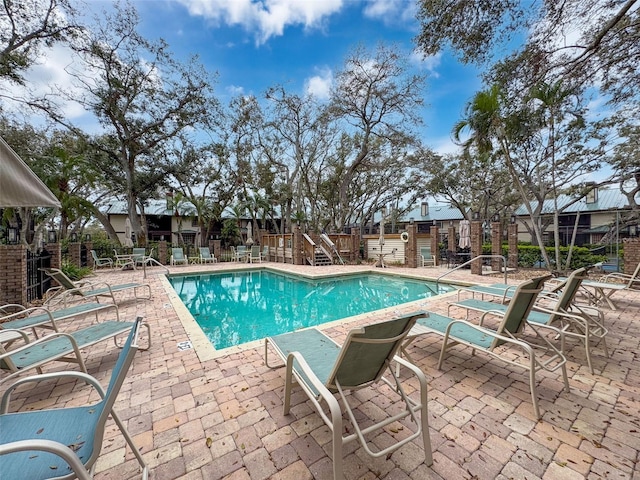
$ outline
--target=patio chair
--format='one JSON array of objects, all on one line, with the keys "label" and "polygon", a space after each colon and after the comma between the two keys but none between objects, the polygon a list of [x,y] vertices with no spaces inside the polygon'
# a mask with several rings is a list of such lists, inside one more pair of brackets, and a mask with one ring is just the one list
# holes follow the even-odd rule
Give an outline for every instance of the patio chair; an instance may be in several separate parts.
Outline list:
[{"label": "patio chair", "polygon": [[[99,311],[114,309],[116,317],[119,321],[119,312],[116,303],[94,303],[81,303],[66,308],[58,309],[52,309],[45,306],[33,307],[28,308],[24,306],[16,304],[6,305],[0,308],[0,330],[11,329],[18,329],[20,330],[31,329],[35,337],[38,339],[37,328],[50,329],[57,332],[59,330],[57,322],[62,321],[92,313],[96,314],[96,322],[98,318]],[[11,313],[5,310],[7,307],[11,307]]]},{"label": "patio chair", "polygon": [[[85,299],[95,297],[110,297],[115,304],[116,302],[114,293],[127,290],[132,290],[136,299],[142,298],[151,299],[151,288],[149,284],[131,283],[112,285],[105,282],[90,282],[86,281],[74,282],[63,272],[59,269],[53,268],[42,268],[41,270],[57,282],[58,286],[48,289],[45,295],[47,305],[54,305],[58,303],[65,303],[71,300],[81,298]],[[141,289],[147,289],[148,297],[139,297],[137,291]]]},{"label": "patio chair", "polygon": [[[65,332],[54,332],[32,341],[28,337],[23,330],[15,329],[0,330],[0,368],[5,374],[0,380],[0,384],[31,369],[38,369],[48,363],[55,361],[78,363],[81,370],[86,373],[86,368],[80,351],[105,340],[113,339],[115,345],[120,347],[117,340],[131,329],[133,322],[114,320],[104,320],[73,331]],[[151,334],[149,325],[144,322],[143,326],[147,329],[149,346],[145,350],[149,348],[151,341]],[[10,344],[22,339],[23,345],[9,349]]]},{"label": "patio chair", "polygon": [[239,262],[246,261],[248,252],[247,251],[246,246],[242,245],[240,245],[235,248],[235,256],[234,260]]},{"label": "patio chair", "polygon": [[256,245],[252,246],[250,250],[249,257],[249,262],[252,263],[256,262],[261,263],[262,261],[262,257],[260,249],[260,247]]},{"label": "patio chair", "polygon": [[188,265],[188,260],[186,256],[185,256],[182,248],[180,247],[176,247],[172,248],[172,253],[170,259],[170,265],[174,266],[175,265],[179,264]]},{"label": "patio chair", "polygon": [[[608,358],[608,349],[606,343],[606,337],[608,331],[604,324],[604,315],[602,311],[592,306],[579,304],[575,300],[577,293],[587,277],[585,267],[576,270],[567,278],[559,292],[546,292],[538,298],[527,318],[529,325],[552,325],[562,330],[565,337],[577,339],[583,343],[588,367],[594,373],[591,356],[591,346],[594,340],[600,340],[606,355]],[[490,310],[505,312],[509,307],[493,302],[471,299],[466,299],[451,304],[450,308],[455,306],[482,313]]]},{"label": "patio chair", "polygon": [[262,250],[260,254],[261,260],[262,261],[269,261],[269,247],[268,245],[264,245]]},{"label": "patio chair", "polygon": [[[421,311],[399,318],[355,329],[350,331],[341,347],[317,329],[306,329],[265,339],[265,364],[271,368],[268,362],[269,344],[286,364],[284,410],[285,415],[289,414],[293,381],[297,382],[315,406],[319,414],[332,432],[333,475],[335,480],[341,480],[343,476],[342,446],[356,439],[368,454],[374,457],[382,457],[421,436],[427,466],[433,463],[428,424],[427,399],[427,384],[425,375],[419,368],[403,359],[395,359],[417,376],[419,388],[419,399],[408,398],[391,364],[402,342],[418,318],[424,316]],[[385,395],[395,393],[401,398],[402,411],[393,407],[388,409],[394,413],[374,424],[368,418],[364,419],[365,427],[359,425],[356,417],[363,416],[353,412],[346,398],[346,392],[372,386],[380,381],[391,388],[385,390]],[[416,431],[390,445],[372,449],[364,437],[371,432],[379,430],[407,416],[416,424]],[[349,419],[348,434],[344,435],[343,414],[336,393],[339,397]],[[393,382],[383,376],[386,370],[393,378]],[[329,414],[323,408],[323,402],[329,408]]]},{"label": "patio chair", "polygon": [[431,253],[431,248],[429,247],[421,247],[420,250],[420,259],[421,265],[422,267],[429,266],[435,266],[435,259],[433,255]]},{"label": "patio chair", "polygon": [[[518,286],[513,299],[504,311],[490,310],[483,312],[478,325],[466,320],[457,319],[435,313],[427,312],[428,317],[418,319],[416,326],[412,328],[402,348],[402,354],[411,359],[406,347],[420,335],[434,333],[443,336],[443,341],[437,367],[441,368],[447,349],[458,344],[471,347],[473,352],[480,351],[506,363],[524,368],[529,371],[529,379],[532,402],[536,418],[541,418],[537,397],[535,373],[542,369],[549,371],[561,369],[565,390],[569,391],[568,377],[566,371],[566,359],[562,351],[564,343],[564,332],[560,329],[545,325],[534,325],[530,327],[537,337],[537,343],[522,340],[521,335],[525,325],[529,325],[526,320],[547,277],[541,277],[525,282]],[[551,336],[559,338],[560,348],[556,347],[544,334],[540,333],[540,329],[550,330]],[[485,325],[485,320],[493,316],[501,320],[495,329]],[[505,305],[493,304],[500,307]]]},{"label": "patio chair", "polygon": [[[75,372],[60,372],[37,375],[19,380],[8,388],[3,395],[0,407],[0,456],[2,463],[2,477],[9,479],[27,478],[33,480],[51,478],[52,474],[61,479],[90,479],[102,447],[106,421],[111,415],[140,466],[143,480],[148,479],[148,468],[122,421],[113,409],[116,398],[129,370],[138,347],[138,335],[142,319],[140,317],[131,325],[129,335],[114,367],[106,393],[96,378],[85,373]],[[101,397],[100,402],[89,405],[41,410],[33,410],[8,413],[12,394],[15,389],[25,384],[58,379],[80,379],[94,388]]]},{"label": "patio chair", "polygon": [[211,254],[209,247],[199,247],[199,259],[200,263],[216,263],[217,261],[216,257]]},{"label": "patio chair", "polygon": [[617,310],[617,306],[611,297],[617,292],[628,290],[633,290],[638,291],[640,288],[640,264],[639,262],[632,274],[626,274],[618,272],[613,272],[606,275],[598,280],[585,280],[581,286],[585,289],[592,303],[597,306],[606,305],[612,310]]},{"label": "patio chair", "polygon": [[95,250],[90,250],[93,260],[93,264],[94,270],[103,267],[113,268],[113,261],[112,259],[107,257],[103,258],[99,258]]}]

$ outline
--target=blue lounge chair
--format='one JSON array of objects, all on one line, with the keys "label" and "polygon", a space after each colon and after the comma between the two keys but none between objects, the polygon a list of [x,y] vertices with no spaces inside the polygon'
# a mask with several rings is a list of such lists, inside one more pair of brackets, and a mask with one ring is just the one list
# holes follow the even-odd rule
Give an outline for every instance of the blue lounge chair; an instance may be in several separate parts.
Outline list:
[{"label": "blue lounge chair", "polygon": [[[458,344],[470,347],[475,351],[480,351],[509,364],[528,369],[531,395],[533,407],[536,417],[541,418],[536,391],[535,372],[543,369],[549,371],[561,370],[566,392],[570,391],[566,369],[566,359],[562,352],[564,337],[563,331],[549,326],[538,326],[530,327],[539,341],[535,344],[520,339],[523,329],[527,323],[526,319],[533,306],[545,280],[551,277],[540,277],[523,283],[518,286],[512,300],[504,310],[489,310],[484,312],[478,324],[430,312],[426,318],[418,319],[417,325],[410,332],[402,348],[402,352],[407,358],[411,358],[407,350],[408,345],[421,334],[434,333],[444,337],[438,362],[438,370],[442,365],[446,351],[453,346]],[[546,335],[539,333],[539,328],[549,329],[560,339],[558,348],[548,340]],[[491,328],[484,323],[491,316],[500,318],[497,328]],[[515,357],[501,347],[517,350]],[[493,304],[500,307],[505,305]]]},{"label": "blue lounge chair", "polygon": [[[19,380],[5,391],[0,408],[0,455],[2,478],[39,480],[49,478],[53,475],[61,479],[79,478],[83,480],[91,478],[95,464],[101,451],[106,421],[111,415],[140,465],[143,480],[148,479],[148,468],[121,420],[113,409],[114,403],[128,372],[138,347],[138,335],[141,322],[139,317],[131,326],[128,338],[113,369],[109,386],[105,392],[98,381],[89,375],[77,372],[63,372],[38,375]],[[54,379],[65,378],[82,380],[97,390],[101,398],[99,402],[91,405],[42,410],[23,411],[8,413],[12,391],[23,384]]]},{"label": "blue lounge chair", "polygon": [[[116,302],[114,293],[129,290],[133,290],[136,300],[142,298],[151,299],[151,288],[149,284],[131,283],[112,285],[105,282],[95,283],[85,281],[77,282],[73,282],[65,273],[58,269],[54,268],[42,268],[41,270],[57,282],[59,286],[50,288],[45,294],[48,305],[54,305],[58,303],[66,303],[70,301],[75,297],[89,298],[110,297],[115,304]],[[147,297],[139,297],[138,292],[141,289],[147,289]]]},{"label": "blue lounge chair", "polygon": [[[575,298],[584,281],[587,277],[585,268],[581,268],[574,271],[564,282],[561,292],[547,292],[540,298],[547,303],[536,302],[527,318],[528,324],[543,325],[553,325],[563,330],[565,337],[577,339],[583,343],[588,367],[594,374],[591,355],[591,345],[594,340],[599,340],[602,344],[606,356],[608,357],[608,349],[606,343],[606,337],[608,331],[604,324],[604,313],[596,307],[575,303]],[[507,306],[493,302],[471,299],[467,299],[451,304],[449,308],[457,306],[465,309],[482,313],[490,310],[506,312]]]},{"label": "blue lounge chair", "polygon": [[[341,347],[317,329],[308,329],[267,338],[265,342],[265,363],[272,369],[268,362],[269,344],[286,364],[284,410],[286,416],[289,412],[293,381],[296,381],[314,404],[319,414],[332,431],[333,445],[333,466],[334,480],[343,479],[342,454],[342,445],[357,439],[368,454],[374,457],[385,456],[407,443],[421,436],[427,465],[433,464],[428,424],[426,376],[415,365],[394,356],[417,319],[423,316],[421,311],[406,316],[352,330]],[[367,428],[361,428],[345,396],[345,392],[368,387],[381,381],[390,387],[389,393],[396,392],[402,400],[404,408],[399,412],[394,408],[395,413],[372,425],[369,421]],[[368,433],[382,428],[407,416],[416,424],[417,431],[386,447],[372,450],[364,437]],[[419,400],[408,398],[390,363],[395,359],[409,369],[417,377],[420,393]],[[343,414],[335,394],[339,394],[354,432],[343,437]],[[392,378],[393,382],[382,376],[386,370]],[[330,413],[325,413],[322,402],[326,403]]]}]

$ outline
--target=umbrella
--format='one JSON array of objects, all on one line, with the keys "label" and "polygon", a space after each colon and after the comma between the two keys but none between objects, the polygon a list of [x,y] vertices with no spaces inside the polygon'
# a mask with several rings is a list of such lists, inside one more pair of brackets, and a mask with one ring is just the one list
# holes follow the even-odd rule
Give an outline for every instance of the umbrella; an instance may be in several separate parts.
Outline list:
[{"label": "umbrella", "polygon": [[2,138],[0,138],[0,208],[9,207],[60,207],[60,202],[40,179]]},{"label": "umbrella", "polygon": [[379,241],[380,249],[382,252],[382,247],[383,247],[385,243],[384,234],[384,215],[383,215],[380,222],[380,232]]},{"label": "umbrella", "polygon": [[247,222],[247,237],[246,244],[248,245],[252,245],[254,242],[252,238],[252,225],[250,221],[248,224]]},{"label": "umbrella", "polygon": [[123,246],[129,248],[133,247],[133,242],[131,238],[132,236],[132,227],[131,222],[129,217],[127,217],[125,223],[125,238],[123,244]]},{"label": "umbrella", "polygon": [[463,219],[460,223],[459,228],[459,247],[462,249],[471,248],[470,233],[470,224],[467,219]]}]

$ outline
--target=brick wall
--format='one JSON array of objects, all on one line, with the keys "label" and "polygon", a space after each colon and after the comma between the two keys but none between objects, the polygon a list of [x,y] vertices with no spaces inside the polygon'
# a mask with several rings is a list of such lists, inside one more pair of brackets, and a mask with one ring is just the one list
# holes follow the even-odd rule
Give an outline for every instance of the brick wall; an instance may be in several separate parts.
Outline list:
[{"label": "brick wall", "polygon": [[19,245],[0,245],[0,272],[3,272],[0,276],[0,304],[15,303],[23,305],[27,304],[27,277],[26,246],[21,244]]},{"label": "brick wall", "polygon": [[640,238],[629,238],[623,239],[623,245],[624,249],[623,262],[624,262],[623,271],[626,274],[632,275],[636,267],[640,262]]}]

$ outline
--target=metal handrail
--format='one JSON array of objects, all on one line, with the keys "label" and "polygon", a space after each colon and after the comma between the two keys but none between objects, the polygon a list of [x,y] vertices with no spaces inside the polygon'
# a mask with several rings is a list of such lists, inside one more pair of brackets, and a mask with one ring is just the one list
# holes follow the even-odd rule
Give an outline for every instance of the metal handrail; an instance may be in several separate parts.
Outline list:
[{"label": "metal handrail", "polygon": [[480,259],[501,259],[503,263],[504,277],[504,283],[507,284],[507,261],[505,257],[501,255],[479,255],[467,261],[440,275],[436,280],[436,287],[439,287],[439,283],[440,279],[459,269],[471,264],[473,262]]}]

